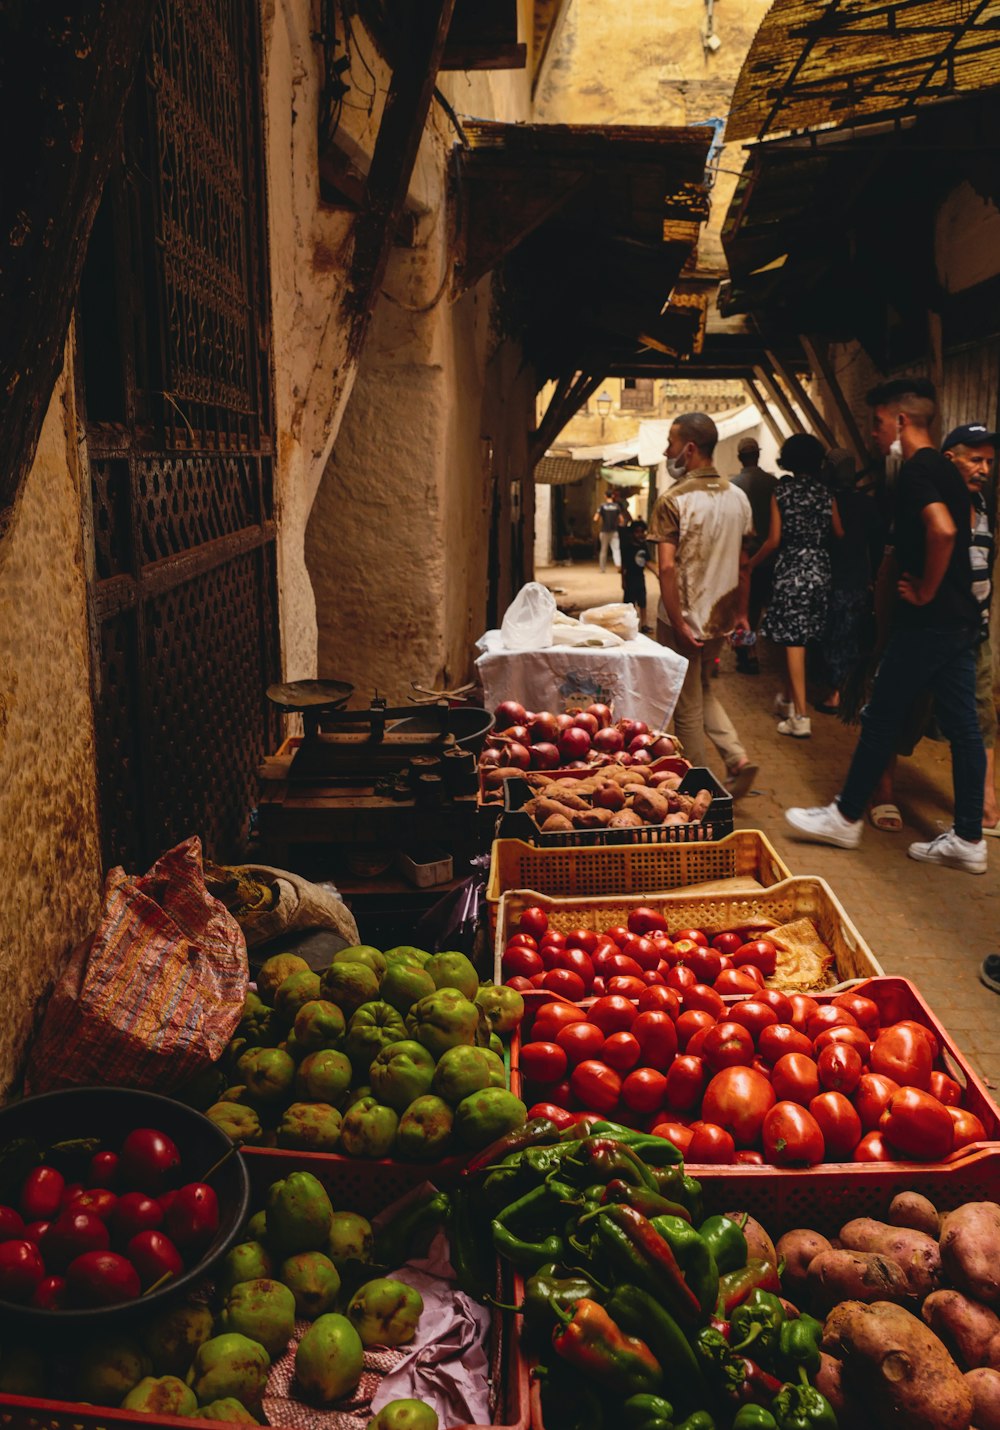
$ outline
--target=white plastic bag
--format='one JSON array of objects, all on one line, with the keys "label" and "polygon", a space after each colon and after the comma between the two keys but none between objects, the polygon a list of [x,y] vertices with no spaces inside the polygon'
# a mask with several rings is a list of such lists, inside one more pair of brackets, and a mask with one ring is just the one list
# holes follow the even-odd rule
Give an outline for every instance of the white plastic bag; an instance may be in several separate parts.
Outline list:
[{"label": "white plastic bag", "polygon": [[624,644],[618,636],[600,626],[577,622],[570,624],[559,624],[554,627],[551,642],[555,645],[575,647],[611,648]]},{"label": "white plastic bag", "polygon": [[580,618],[582,622],[602,627],[618,636],[623,642],[635,639],[639,633],[639,620],[634,606],[626,603],[610,603],[582,611]]},{"label": "white plastic bag", "polygon": [[553,595],[542,583],[530,582],[524,585],[514,598],[504,615],[501,626],[501,636],[504,648],[508,650],[530,650],[550,647],[552,643],[552,626],[557,604]]}]

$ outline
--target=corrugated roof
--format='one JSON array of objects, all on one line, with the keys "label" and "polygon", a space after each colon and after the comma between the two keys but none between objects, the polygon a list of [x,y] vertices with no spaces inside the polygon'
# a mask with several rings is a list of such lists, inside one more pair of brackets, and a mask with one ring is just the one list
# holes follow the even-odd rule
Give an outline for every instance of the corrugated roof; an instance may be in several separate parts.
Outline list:
[{"label": "corrugated roof", "polygon": [[563,485],[572,484],[597,474],[600,469],[600,460],[576,460],[569,456],[556,456],[546,455],[540,459],[534,470],[534,479],[536,484]]},{"label": "corrugated roof", "polygon": [[1000,84],[1000,0],[830,0],[775,0],[760,27],[741,70],[732,101],[725,140],[755,139],[778,133],[902,114],[929,102],[972,93]]}]

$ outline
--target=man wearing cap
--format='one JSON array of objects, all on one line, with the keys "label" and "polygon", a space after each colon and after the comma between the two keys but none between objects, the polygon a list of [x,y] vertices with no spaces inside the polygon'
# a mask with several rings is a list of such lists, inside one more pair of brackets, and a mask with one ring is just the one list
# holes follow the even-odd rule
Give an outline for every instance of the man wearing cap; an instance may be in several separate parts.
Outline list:
[{"label": "man wearing cap", "polygon": [[981,875],[987,871],[986,842],[982,835],[985,752],[976,709],[976,654],[981,635],[981,615],[970,580],[971,510],[969,491],[955,464],[937,452],[929,429],[937,407],[934,386],[924,378],[903,378],[882,384],[868,393],[875,441],[884,456],[902,457],[895,493],[894,543],[900,578],[888,638],[868,703],[862,713],[860,737],[841,793],[830,806],[788,809],[786,819],[797,833],[815,841],[853,849],[861,840],[864,810],[892,754],[894,738],[918,696],[927,689],[933,692],[938,720],[951,745],[955,808],[954,827],[933,839],[909,845],[909,857]]},{"label": "man wearing cap", "polygon": [[1000,811],[995,784],[995,745],[998,727],[993,685],[993,658],[989,622],[992,593],[992,571],[995,555],[995,540],[984,490],[992,474],[995,459],[996,435],[982,423],[971,423],[955,428],[942,443],[942,453],[958,470],[970,493],[972,505],[972,543],[970,549],[973,594],[979,607],[981,620],[981,638],[976,655],[976,707],[986,753],[986,774],[984,790],[983,834],[1000,838]]},{"label": "man wearing cap", "polygon": [[[754,526],[754,535],[748,546],[749,556],[753,556],[769,535],[771,496],[777,484],[777,476],[759,467],[760,448],[756,438],[745,436],[737,444],[737,453],[742,469],[733,479],[733,483],[744,491],[750,503]],[[751,574],[748,609],[750,632],[755,637],[763,611],[770,597],[776,558],[771,558],[754,569]],[[754,645],[736,645],[736,670],[741,673],[754,675],[759,673],[759,664]]]}]

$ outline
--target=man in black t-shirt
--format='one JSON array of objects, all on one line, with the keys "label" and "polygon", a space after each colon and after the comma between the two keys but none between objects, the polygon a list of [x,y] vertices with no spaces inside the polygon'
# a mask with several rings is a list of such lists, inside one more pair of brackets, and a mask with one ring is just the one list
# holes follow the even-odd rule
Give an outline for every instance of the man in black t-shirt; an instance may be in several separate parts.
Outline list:
[{"label": "man in black t-shirt", "polygon": [[786,811],[786,820],[801,836],[850,849],[860,842],[863,812],[893,751],[894,738],[918,696],[927,689],[933,693],[938,721],[951,745],[955,806],[954,828],[929,841],[909,845],[910,857],[980,874],[987,870],[986,842],[982,836],[983,792],[986,761],[976,710],[976,651],[980,636],[980,612],[972,591],[970,559],[971,511],[969,491],[955,466],[936,451],[929,429],[935,410],[935,388],[924,379],[898,379],[871,390],[867,399],[873,410],[873,434],[884,456],[903,458],[895,488],[894,541],[899,580],[889,635],[869,701],[861,716],[861,735],[841,794],[830,806]]}]

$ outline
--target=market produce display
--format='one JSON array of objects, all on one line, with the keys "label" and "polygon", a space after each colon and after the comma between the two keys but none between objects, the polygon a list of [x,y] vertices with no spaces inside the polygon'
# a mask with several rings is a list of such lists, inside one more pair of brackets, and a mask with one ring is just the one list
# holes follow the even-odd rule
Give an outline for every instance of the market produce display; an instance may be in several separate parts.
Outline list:
[{"label": "market produce display", "polygon": [[940,1050],[933,1030],[908,1018],[881,1027],[879,1005],[859,992],[843,992],[826,1002],[756,986],[753,996],[728,1004],[708,985],[692,981],[682,987],[644,986],[636,1001],[616,990],[582,1006],[556,998],[541,1004],[515,1054],[530,1117],[541,1113],[561,1125],[588,1113],[619,1118],[671,1141],[691,1162],[811,1166],[817,1163],[910,1160],[933,1163],[988,1136],[978,1115],[962,1106],[963,1088],[938,1066]]},{"label": "market produce display", "polygon": [[368,1158],[395,1157],[422,1162],[481,1146],[525,1120],[525,1105],[508,1090],[501,1035],[512,1032],[523,1014],[523,1000],[516,990],[481,983],[469,959],[457,952],[429,953],[409,946],[382,952],[369,945],[342,949],[327,969],[317,973],[295,955],[280,954],[264,963],[225,1061],[232,1082],[205,1114],[237,1142]]},{"label": "market produce display", "polygon": [[528,778],[538,793],[521,806],[521,811],[532,818],[542,833],[566,832],[571,830],[640,828],[646,825],[667,826],[702,822],[711,807],[713,796],[712,789],[703,789],[692,795],[680,791],[683,774],[671,768],[623,766],[612,762],[607,767],[585,777],[548,778],[538,775]]}]

